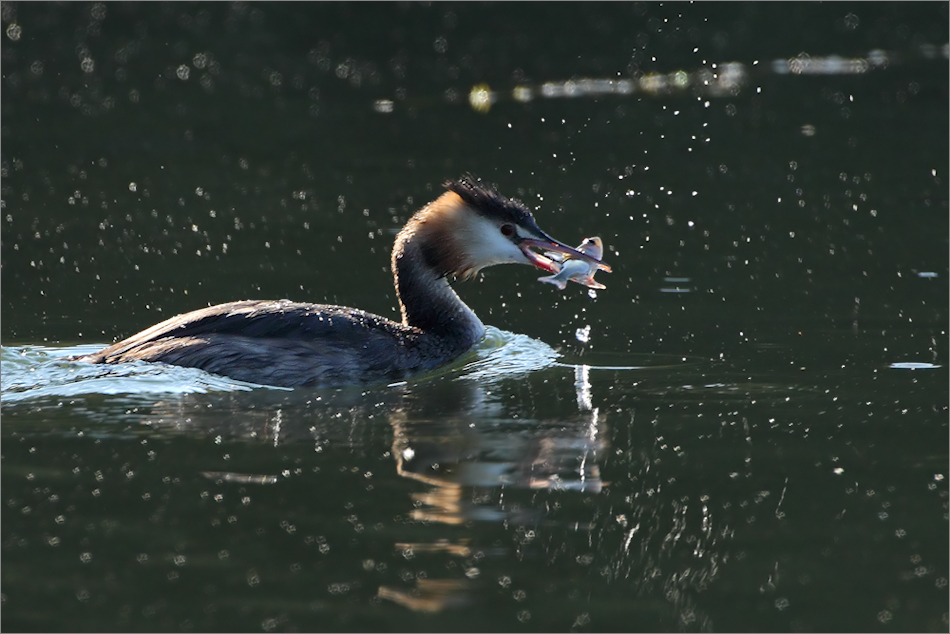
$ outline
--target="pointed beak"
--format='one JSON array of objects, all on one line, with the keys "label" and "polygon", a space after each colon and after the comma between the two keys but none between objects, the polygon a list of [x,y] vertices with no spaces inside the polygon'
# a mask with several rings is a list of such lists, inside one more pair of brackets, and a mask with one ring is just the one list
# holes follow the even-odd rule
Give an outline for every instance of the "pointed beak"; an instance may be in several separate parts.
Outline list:
[{"label": "pointed beak", "polygon": [[527,238],[522,238],[517,244],[531,264],[544,271],[555,274],[560,271],[560,263],[555,262],[541,254],[534,252],[531,248],[535,248],[545,251],[559,253],[574,259],[578,259],[597,266],[598,269],[610,272],[611,267],[598,259],[586,253],[581,252],[542,233],[543,239]]}]

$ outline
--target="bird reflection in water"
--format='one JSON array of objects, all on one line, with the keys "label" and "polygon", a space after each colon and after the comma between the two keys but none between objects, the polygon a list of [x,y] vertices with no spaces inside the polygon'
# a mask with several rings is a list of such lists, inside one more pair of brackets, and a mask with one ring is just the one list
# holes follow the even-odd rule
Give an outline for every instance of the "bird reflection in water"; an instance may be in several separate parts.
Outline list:
[{"label": "bird reflection in water", "polygon": [[[422,612],[450,610],[498,596],[499,588],[512,595],[523,590],[599,593],[601,603],[619,597],[647,619],[660,615],[690,630],[714,629],[701,601],[705,590],[715,586],[734,556],[732,544],[736,521],[745,511],[728,505],[711,484],[717,474],[705,471],[696,479],[675,477],[690,460],[690,448],[678,446],[696,432],[670,426],[663,416],[671,401],[667,395],[640,389],[635,405],[604,409],[597,395],[605,370],[564,364],[565,375],[505,375],[505,379],[461,378],[420,382],[367,396],[361,391],[322,392],[319,397],[293,392],[189,395],[149,407],[148,423],[154,432],[186,433],[291,448],[309,444],[317,454],[330,450],[332,461],[349,451],[365,452],[388,446],[398,475],[410,486],[384,515],[398,518],[390,526],[396,533],[389,546],[397,558],[418,571],[402,570],[398,581],[387,575],[374,580],[377,597]],[[202,465],[203,476],[220,488],[262,485],[273,491],[300,481],[305,491],[321,486],[325,475],[307,468],[257,474],[242,461],[234,461],[235,472],[203,471],[218,466]],[[569,582],[548,577],[547,569],[573,573]],[[223,422],[220,411],[241,412]],[[518,418],[526,411],[536,412],[532,418]],[[533,402],[529,411],[520,403]]]},{"label": "bird reflection in water", "polygon": [[[598,460],[606,448],[604,430],[596,408],[590,408],[590,388],[586,373],[578,370],[583,379],[574,381],[581,412],[569,420],[546,421],[504,421],[499,425],[481,415],[474,424],[465,416],[426,421],[391,420],[394,430],[392,451],[399,475],[426,484],[427,490],[412,494],[414,506],[409,516],[415,521],[453,526],[464,525],[472,521],[531,526],[550,522],[541,506],[509,501],[513,490],[556,490],[598,494],[603,488]],[[487,555],[506,555],[508,549],[475,547],[469,538],[453,540],[445,538],[427,542],[396,544],[409,557],[422,553],[445,553],[459,558],[464,575],[458,578],[418,579],[413,587],[380,586],[379,596],[420,612],[434,612],[471,603],[471,592],[478,584],[478,568],[472,562]]]}]

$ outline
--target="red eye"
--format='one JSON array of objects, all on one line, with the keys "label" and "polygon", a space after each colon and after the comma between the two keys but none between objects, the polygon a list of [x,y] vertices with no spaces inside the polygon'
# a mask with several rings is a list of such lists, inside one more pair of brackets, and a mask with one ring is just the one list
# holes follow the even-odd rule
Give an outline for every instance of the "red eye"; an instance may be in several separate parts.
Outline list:
[{"label": "red eye", "polygon": [[511,236],[515,235],[515,227],[511,224],[505,224],[501,226],[500,230],[503,235],[507,237],[511,237]]}]

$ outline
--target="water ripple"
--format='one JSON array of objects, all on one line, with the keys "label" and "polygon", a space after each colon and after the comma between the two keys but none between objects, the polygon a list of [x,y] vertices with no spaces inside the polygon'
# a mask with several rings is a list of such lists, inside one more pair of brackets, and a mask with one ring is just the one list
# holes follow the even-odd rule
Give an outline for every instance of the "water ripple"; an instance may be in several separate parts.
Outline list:
[{"label": "water ripple", "polygon": [[121,394],[176,394],[205,393],[213,391],[246,391],[259,386],[210,374],[199,369],[137,362],[113,365],[99,365],[73,361],[70,357],[93,352],[101,347],[95,344],[69,347],[27,346],[3,347],[0,359],[0,390],[3,404],[7,404],[47,397],[71,397],[96,394],[116,395]]}]

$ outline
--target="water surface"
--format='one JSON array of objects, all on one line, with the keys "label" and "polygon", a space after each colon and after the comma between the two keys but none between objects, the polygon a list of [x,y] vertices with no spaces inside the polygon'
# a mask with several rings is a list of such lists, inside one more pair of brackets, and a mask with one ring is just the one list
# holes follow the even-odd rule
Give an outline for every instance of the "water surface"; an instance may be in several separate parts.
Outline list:
[{"label": "water surface", "polygon": [[[641,631],[946,631],[948,626],[948,401],[947,8],[946,3],[653,5],[649,4],[467,5],[26,3],[3,6],[2,179],[2,625],[5,630],[94,631],[548,630]],[[491,329],[484,344],[449,369],[405,382],[334,390],[287,390],[236,382],[195,370],[142,364],[98,367],[69,360],[183,311],[244,298],[342,303],[396,318],[398,312],[388,266],[392,238],[408,216],[464,171],[477,174],[535,209],[539,226],[568,244],[599,234],[614,272],[597,276],[607,290],[554,289],[526,267],[497,267],[455,288]]]}]

